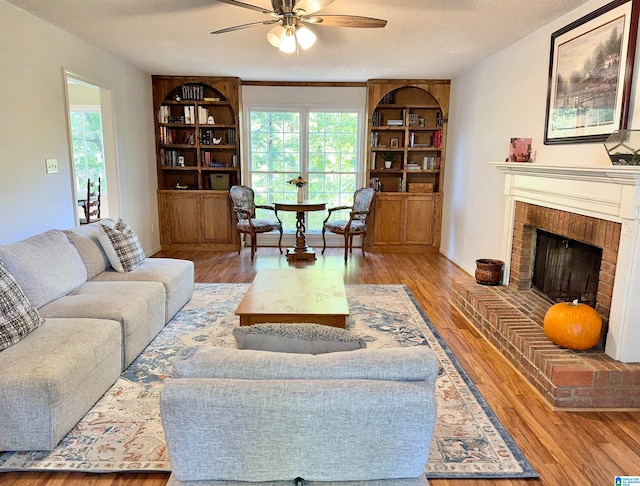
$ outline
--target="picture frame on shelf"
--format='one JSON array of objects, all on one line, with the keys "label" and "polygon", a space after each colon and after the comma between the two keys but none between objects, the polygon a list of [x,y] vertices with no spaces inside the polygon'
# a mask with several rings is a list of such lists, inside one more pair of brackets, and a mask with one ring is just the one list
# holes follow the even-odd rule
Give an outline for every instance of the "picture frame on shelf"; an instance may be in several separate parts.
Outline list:
[{"label": "picture frame on shelf", "polygon": [[423,117],[418,117],[417,120],[417,126],[420,127],[425,127],[425,118]]},{"label": "picture frame on shelf", "polygon": [[398,148],[399,146],[399,138],[390,138],[390,147],[393,148]]},{"label": "picture frame on shelf", "polygon": [[613,130],[626,128],[628,122],[640,6],[640,0],[615,0],[551,34],[551,42],[544,140],[544,145],[605,141]]}]

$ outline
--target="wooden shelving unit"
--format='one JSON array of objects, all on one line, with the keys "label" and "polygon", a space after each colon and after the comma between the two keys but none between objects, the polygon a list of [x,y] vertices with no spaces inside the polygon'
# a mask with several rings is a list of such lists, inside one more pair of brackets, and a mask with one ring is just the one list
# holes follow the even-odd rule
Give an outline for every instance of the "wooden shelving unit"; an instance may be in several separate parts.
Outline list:
[{"label": "wooden shelving unit", "polygon": [[155,123],[160,230],[162,248],[175,248],[232,249],[237,247],[237,237],[231,227],[231,215],[228,197],[228,188],[241,182],[240,155],[240,78],[172,76],[152,76]]},{"label": "wooden shelving unit", "polygon": [[[446,140],[449,105],[450,80],[369,80],[368,85],[367,113],[368,117],[368,177],[371,185],[379,189],[373,211],[374,229],[368,239],[368,245],[380,249],[394,249],[401,245],[405,249],[422,249],[426,246],[439,247],[442,203],[442,184],[445,166]],[[396,156],[390,168],[386,168],[384,155],[390,153]]]}]

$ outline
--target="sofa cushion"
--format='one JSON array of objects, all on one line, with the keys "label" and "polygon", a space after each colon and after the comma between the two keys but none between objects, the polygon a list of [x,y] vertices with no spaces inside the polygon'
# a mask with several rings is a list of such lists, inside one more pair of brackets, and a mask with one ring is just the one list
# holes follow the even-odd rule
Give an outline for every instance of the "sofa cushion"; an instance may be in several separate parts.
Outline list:
[{"label": "sofa cushion", "polygon": [[137,236],[131,227],[126,223],[119,219],[112,228],[101,223],[98,230],[98,238],[111,264],[115,270],[122,273],[126,273],[132,270],[145,260],[145,255]]},{"label": "sofa cushion", "polygon": [[86,283],[70,294],[56,300],[41,308],[40,313],[45,319],[65,317],[74,318],[89,318],[108,319],[117,321],[121,324],[124,341],[123,345],[124,349],[122,369],[127,368],[139,354],[159,332],[165,324],[165,291],[163,285],[158,282],[99,282],[94,281]]},{"label": "sofa cushion", "polygon": [[0,442],[0,450],[51,450],[90,409],[94,404],[118,378],[121,372],[122,334],[120,324],[114,320],[92,319],[47,319],[42,325],[27,336],[18,344],[0,353]]},{"label": "sofa cushion", "polygon": [[7,272],[0,261],[0,351],[14,345],[31,332],[42,324],[42,320],[37,311],[31,304],[24,293],[11,274]]},{"label": "sofa cushion", "polygon": [[325,353],[356,350],[366,347],[366,341],[350,331],[343,329],[319,324],[305,323],[269,323],[237,327],[233,329],[233,335],[239,349],[248,349],[292,353],[320,354]]},{"label": "sofa cushion", "polygon": [[426,346],[416,346],[373,349],[364,349],[348,352],[328,353],[315,355],[307,354],[296,354],[204,346],[192,346],[179,351],[173,361],[173,378],[211,378],[261,380],[286,380],[311,379],[324,380],[347,379],[378,380],[427,381],[435,384],[439,368],[438,360],[432,350]]},{"label": "sofa cushion", "polygon": [[0,259],[6,268],[14,277],[33,306],[38,309],[44,305],[75,290],[87,280],[87,270],[77,250],[69,241],[65,234],[59,230],[53,229],[21,241],[0,247]]},{"label": "sofa cushion", "polygon": [[113,228],[115,221],[108,219],[101,219],[100,222],[92,223],[71,228],[63,231],[69,240],[75,247],[80,255],[86,267],[88,275],[87,279],[90,280],[106,270],[111,268],[110,262],[98,238],[98,234],[100,223]]},{"label": "sofa cushion", "polygon": [[129,273],[120,273],[111,268],[96,276],[92,281],[141,281],[160,282],[165,286],[166,300],[165,319],[166,323],[189,301],[193,294],[194,288],[194,266],[193,261],[169,258],[148,258]]}]

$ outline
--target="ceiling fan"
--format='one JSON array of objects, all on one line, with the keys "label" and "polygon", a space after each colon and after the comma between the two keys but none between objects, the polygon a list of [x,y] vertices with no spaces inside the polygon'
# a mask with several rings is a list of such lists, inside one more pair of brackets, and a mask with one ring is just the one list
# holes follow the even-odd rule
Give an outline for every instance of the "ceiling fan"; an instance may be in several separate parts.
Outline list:
[{"label": "ceiling fan", "polygon": [[247,23],[214,31],[210,34],[220,34],[260,25],[270,25],[277,24],[268,32],[267,37],[270,44],[286,53],[294,53],[298,46],[304,49],[311,47],[316,42],[316,35],[306,25],[316,25],[363,28],[381,28],[386,26],[388,21],[374,18],[349,15],[312,15],[331,4],[335,0],[271,0],[273,11],[264,8],[236,0],[217,0],[225,3],[261,12],[272,17],[268,20]]}]

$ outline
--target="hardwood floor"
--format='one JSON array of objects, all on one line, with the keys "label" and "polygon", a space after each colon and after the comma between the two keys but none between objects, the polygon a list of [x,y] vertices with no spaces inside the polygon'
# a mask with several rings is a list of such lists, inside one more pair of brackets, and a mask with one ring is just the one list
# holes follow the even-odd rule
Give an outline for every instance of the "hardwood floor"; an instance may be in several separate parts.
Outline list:
[{"label": "hardwood floor", "polygon": [[[449,304],[452,279],[468,275],[439,253],[368,253],[364,259],[359,249],[355,250],[347,265],[343,263],[342,249],[328,249],[326,257],[321,256],[312,264],[315,268],[344,269],[345,283],[406,284],[522,451],[540,476],[538,480],[429,480],[433,486],[482,486],[495,485],[506,486],[613,485],[615,475],[640,475],[640,412],[553,412],[547,403],[495,349]],[[254,263],[250,261],[248,249],[239,256],[235,253],[193,252],[165,252],[155,255],[190,259],[195,262],[197,282],[251,282],[257,270],[264,268],[285,268],[289,266],[284,256],[278,255],[277,249],[259,248]],[[4,473],[0,475],[0,484],[22,486],[94,485],[103,486],[163,486],[169,476],[165,474]],[[297,266],[306,266],[307,262],[299,262]]]}]

